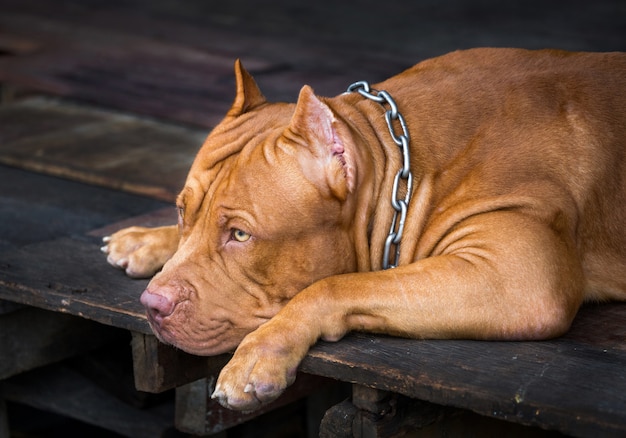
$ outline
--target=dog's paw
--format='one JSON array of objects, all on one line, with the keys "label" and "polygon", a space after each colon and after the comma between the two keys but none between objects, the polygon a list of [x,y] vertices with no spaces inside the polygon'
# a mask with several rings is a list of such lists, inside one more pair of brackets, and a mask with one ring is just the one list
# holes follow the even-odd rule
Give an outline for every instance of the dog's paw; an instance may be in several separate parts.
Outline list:
[{"label": "dog's paw", "polygon": [[274,342],[265,342],[254,332],[246,337],[239,346],[230,362],[224,367],[218,378],[212,398],[216,400],[226,408],[245,411],[251,411],[278,398],[295,379],[298,366],[304,354],[299,354],[300,346],[293,346],[289,348],[285,345],[278,345]]},{"label": "dog's paw", "polygon": [[113,266],[124,270],[128,276],[135,278],[145,278],[154,275],[176,251],[178,244],[178,232],[176,226],[169,226],[156,228],[132,227],[121,230],[102,239],[105,245],[100,249],[107,255],[107,261]]}]

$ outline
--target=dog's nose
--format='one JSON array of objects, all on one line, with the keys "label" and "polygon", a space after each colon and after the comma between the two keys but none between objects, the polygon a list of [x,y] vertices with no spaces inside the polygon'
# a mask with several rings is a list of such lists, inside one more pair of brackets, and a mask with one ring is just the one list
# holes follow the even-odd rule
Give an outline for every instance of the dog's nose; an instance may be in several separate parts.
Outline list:
[{"label": "dog's nose", "polygon": [[162,319],[170,315],[174,310],[175,306],[175,302],[165,296],[151,292],[146,289],[142,294],[140,298],[140,301],[146,309],[149,317],[154,321],[160,323]]}]

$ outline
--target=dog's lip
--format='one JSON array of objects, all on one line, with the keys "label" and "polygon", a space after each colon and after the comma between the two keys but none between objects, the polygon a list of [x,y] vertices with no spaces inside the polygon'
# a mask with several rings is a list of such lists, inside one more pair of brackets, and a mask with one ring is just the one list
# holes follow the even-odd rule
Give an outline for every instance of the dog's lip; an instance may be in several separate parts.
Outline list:
[{"label": "dog's lip", "polygon": [[153,327],[157,327],[160,329],[164,319],[164,317],[159,314],[153,314],[150,310],[146,310],[146,314],[149,322]]},{"label": "dog's lip", "polygon": [[148,321],[153,332],[158,339],[162,342],[171,345],[175,344],[171,341],[176,338],[173,333],[165,327],[163,327],[163,318],[155,318],[148,313]]}]

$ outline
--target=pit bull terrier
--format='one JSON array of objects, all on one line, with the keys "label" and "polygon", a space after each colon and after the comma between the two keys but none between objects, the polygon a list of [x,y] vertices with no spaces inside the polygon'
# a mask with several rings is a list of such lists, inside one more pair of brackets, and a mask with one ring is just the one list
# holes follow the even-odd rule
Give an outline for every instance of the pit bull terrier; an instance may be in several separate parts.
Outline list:
[{"label": "pit bull terrier", "polygon": [[149,229],[135,227],[120,231],[105,240],[108,261],[133,277],[150,276],[160,270],[140,297],[157,338],[192,354],[213,355],[237,349],[219,377],[213,397],[226,407],[249,410],[274,399],[293,381],[300,361],[319,338],[334,342],[352,330],[419,338],[458,338],[492,340],[541,340],[565,333],[583,300],[626,300],[626,53],[573,53],[552,50],[478,49],[456,52],[423,62],[371,88],[365,82],[334,98],[317,97],[309,86],[303,86],[296,104],[268,103],[250,75],[236,62],[236,99],[222,122],[210,134],[198,154],[177,201],[179,221],[177,226]]}]

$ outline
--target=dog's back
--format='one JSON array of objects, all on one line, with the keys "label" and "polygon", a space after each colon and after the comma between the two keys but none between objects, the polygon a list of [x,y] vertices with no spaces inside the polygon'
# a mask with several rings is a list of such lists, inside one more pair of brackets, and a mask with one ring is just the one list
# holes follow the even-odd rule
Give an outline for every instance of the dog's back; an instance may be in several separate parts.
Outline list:
[{"label": "dog's back", "polygon": [[[537,186],[563,210],[570,223],[563,225],[572,230],[583,267],[586,284],[586,299],[626,299],[626,53],[584,53],[553,50],[531,51],[519,49],[476,49],[456,52],[420,63],[393,79],[378,85],[382,89],[388,88],[416,106],[416,112],[409,115],[409,126],[420,126],[414,142],[431,143],[426,154],[416,151],[421,164],[444,170],[456,162],[468,169],[457,174],[477,173],[483,191],[488,184],[495,191],[519,190],[541,198],[541,193],[533,193],[532,181],[541,181]],[[520,187],[506,187],[511,180]],[[449,190],[453,190],[457,183],[452,181]],[[553,193],[545,189],[552,185]]]}]

